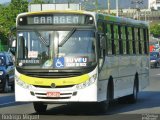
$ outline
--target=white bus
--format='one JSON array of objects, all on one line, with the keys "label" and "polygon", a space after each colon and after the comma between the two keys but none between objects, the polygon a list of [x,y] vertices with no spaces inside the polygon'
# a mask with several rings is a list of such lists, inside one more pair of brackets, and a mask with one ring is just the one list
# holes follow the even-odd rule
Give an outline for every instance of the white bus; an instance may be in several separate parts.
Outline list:
[{"label": "white bus", "polygon": [[83,102],[94,103],[98,106],[99,110],[106,110],[110,101],[126,96],[130,102],[136,102],[138,92],[149,84],[149,55],[148,51],[149,41],[148,25],[146,22],[97,13],[84,11],[70,11],[72,10],[58,11],[53,11],[30,12],[19,14],[16,21],[17,23],[16,61],[15,84],[15,95],[16,101],[32,102],[37,113],[45,112],[47,108],[47,104],[53,103],[62,103]]}]

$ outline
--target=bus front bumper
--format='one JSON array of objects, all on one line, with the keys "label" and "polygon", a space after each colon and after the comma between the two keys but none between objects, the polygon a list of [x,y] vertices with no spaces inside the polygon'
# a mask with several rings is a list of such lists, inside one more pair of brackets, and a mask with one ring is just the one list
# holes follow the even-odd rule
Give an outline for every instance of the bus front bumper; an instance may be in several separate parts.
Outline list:
[{"label": "bus front bumper", "polygon": [[34,87],[27,89],[24,88],[15,83],[15,97],[16,101],[21,102],[39,102],[37,101],[44,102],[54,103],[65,102],[96,102],[97,100],[97,87],[96,82],[92,84],[91,85],[86,87],[82,89],[77,89],[75,84],[74,86],[67,88],[38,88]]}]

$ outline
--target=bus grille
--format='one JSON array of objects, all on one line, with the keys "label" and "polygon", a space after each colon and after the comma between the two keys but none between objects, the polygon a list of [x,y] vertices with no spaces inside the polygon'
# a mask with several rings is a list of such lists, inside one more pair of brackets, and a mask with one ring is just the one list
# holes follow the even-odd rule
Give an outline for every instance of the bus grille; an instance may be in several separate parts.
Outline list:
[{"label": "bus grille", "polygon": [[69,99],[71,97],[38,97],[36,98],[43,99]]},{"label": "bus grille", "polygon": [[83,74],[80,72],[28,72],[24,74],[32,77],[45,78],[62,78],[75,77]]},{"label": "bus grille", "polygon": [[32,77],[41,78],[63,78],[74,77],[83,75],[90,72],[95,69],[96,65],[88,68],[80,69],[68,69],[62,70],[64,69],[60,70],[54,70],[50,69],[52,70],[46,69],[26,69],[19,67],[16,68],[16,70],[22,74]]},{"label": "bus grille", "polygon": [[[75,86],[73,85],[66,85],[62,86],[57,86],[54,88],[67,88]],[[38,85],[34,85],[34,87],[39,88],[53,88],[50,86],[44,86]]]}]

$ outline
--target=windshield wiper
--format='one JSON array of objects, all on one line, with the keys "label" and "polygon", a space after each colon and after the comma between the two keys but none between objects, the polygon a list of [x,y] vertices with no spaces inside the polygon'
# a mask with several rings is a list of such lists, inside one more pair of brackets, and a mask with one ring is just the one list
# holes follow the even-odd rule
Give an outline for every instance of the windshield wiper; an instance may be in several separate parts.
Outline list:
[{"label": "windshield wiper", "polygon": [[49,47],[49,45],[46,39],[42,37],[40,33],[36,30],[35,31],[36,35],[40,38],[41,42],[47,47]]},{"label": "windshield wiper", "polygon": [[59,47],[62,47],[66,42],[74,33],[76,30],[76,28],[73,28],[66,36],[59,44]]}]

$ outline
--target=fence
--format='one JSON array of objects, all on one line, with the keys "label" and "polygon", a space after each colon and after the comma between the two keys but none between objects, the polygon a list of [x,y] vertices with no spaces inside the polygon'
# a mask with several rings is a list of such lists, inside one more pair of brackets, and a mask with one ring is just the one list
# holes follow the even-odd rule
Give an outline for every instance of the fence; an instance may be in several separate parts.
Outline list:
[{"label": "fence", "polygon": [[153,21],[151,22],[155,21],[159,21],[160,19],[160,11],[135,11],[133,12],[119,12],[119,16],[121,16],[131,18],[142,20],[149,21]]}]

